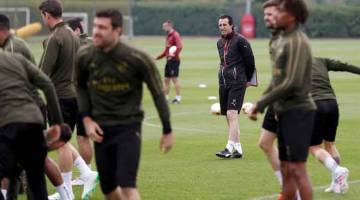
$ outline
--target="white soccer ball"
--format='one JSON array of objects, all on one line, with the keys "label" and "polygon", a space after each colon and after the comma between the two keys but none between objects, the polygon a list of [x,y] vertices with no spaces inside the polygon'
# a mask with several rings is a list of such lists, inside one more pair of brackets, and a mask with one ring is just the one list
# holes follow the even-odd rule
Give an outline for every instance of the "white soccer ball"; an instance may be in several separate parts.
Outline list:
[{"label": "white soccer ball", "polygon": [[175,52],[176,52],[177,48],[176,46],[171,46],[169,49],[169,54],[170,56],[174,56]]},{"label": "white soccer ball", "polygon": [[249,114],[250,111],[254,105],[250,102],[246,102],[245,103],[244,102],[242,106],[242,110],[245,114]]},{"label": "white soccer ball", "polygon": [[215,103],[211,105],[210,110],[211,114],[218,115],[220,115],[221,108],[220,107],[220,103]]}]

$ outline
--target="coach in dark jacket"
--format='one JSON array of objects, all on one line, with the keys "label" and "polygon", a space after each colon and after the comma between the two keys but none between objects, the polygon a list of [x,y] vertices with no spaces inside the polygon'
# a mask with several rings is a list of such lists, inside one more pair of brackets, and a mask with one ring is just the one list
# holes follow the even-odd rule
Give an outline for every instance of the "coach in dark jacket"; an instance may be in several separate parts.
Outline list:
[{"label": "coach in dark jacket", "polygon": [[218,40],[217,45],[220,59],[219,80],[219,95],[222,115],[226,115],[229,129],[229,138],[225,150],[216,153],[217,156],[223,158],[241,158],[243,154],[239,138],[240,132],[238,124],[238,114],[242,106],[246,88],[252,77],[255,67],[255,63],[253,53],[249,42],[241,35],[235,32],[234,29],[232,17],[227,15],[219,16],[218,24],[221,35],[222,38]]}]

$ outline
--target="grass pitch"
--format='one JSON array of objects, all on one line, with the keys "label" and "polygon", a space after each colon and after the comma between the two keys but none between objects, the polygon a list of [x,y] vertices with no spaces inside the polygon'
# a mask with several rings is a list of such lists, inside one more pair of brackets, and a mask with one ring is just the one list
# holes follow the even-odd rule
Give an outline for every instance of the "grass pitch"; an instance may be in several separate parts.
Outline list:
[{"label": "grass pitch", "polygon": [[[276,199],[276,195],[280,190],[278,183],[265,156],[257,146],[262,117],[256,122],[251,121],[241,114],[239,121],[241,132],[241,141],[244,151],[244,158],[240,160],[221,160],[215,156],[215,152],[223,149],[227,139],[226,120],[222,117],[209,114],[210,105],[216,101],[207,100],[207,96],[218,96],[218,84],[217,73],[219,62],[216,46],[217,38],[207,38],[185,37],[182,56],[180,76],[182,87],[182,102],[178,105],[170,105],[172,117],[173,132],[176,136],[176,143],[172,151],[166,155],[162,154],[159,149],[159,139],[162,129],[153,103],[146,89],[144,97],[144,107],[146,114],[142,134],[143,141],[142,154],[138,179],[138,185],[142,198],[146,200],[219,200],[242,199]],[[350,191],[343,195],[327,194],[322,191],[330,182],[330,174],[328,170],[310,156],[308,164],[308,169],[314,189],[315,199],[359,199],[360,191],[360,148],[359,144],[360,138],[360,94],[359,90],[360,82],[360,76],[352,74],[339,72],[331,72],[331,81],[337,95],[340,109],[340,124],[338,130],[337,145],[342,157],[342,164],[350,169]],[[311,40],[313,55],[338,59],[360,66],[360,59],[359,52],[360,40],[327,40]],[[255,56],[260,86],[256,88],[252,87],[247,90],[245,101],[256,101],[267,86],[270,80],[270,65],[268,53],[268,40],[264,39],[250,40]],[[163,49],[165,37],[138,37],[129,42],[146,51],[153,57],[157,56]],[[31,42],[30,45],[39,61],[42,50],[40,42]],[[104,199],[99,186],[92,199]],[[163,75],[165,60],[155,62]],[[74,188],[78,200],[81,194],[81,188]],[[54,188],[48,183],[49,193],[53,192]],[[199,88],[198,84],[206,84],[207,88]],[[174,89],[169,97],[174,97]],[[74,177],[78,174],[75,170]],[[74,138],[72,142],[76,144]]]}]

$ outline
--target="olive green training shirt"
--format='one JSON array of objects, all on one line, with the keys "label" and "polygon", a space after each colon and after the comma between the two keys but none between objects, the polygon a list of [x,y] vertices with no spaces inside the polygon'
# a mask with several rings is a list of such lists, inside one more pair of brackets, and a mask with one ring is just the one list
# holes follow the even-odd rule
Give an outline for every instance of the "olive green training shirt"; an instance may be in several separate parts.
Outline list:
[{"label": "olive green training shirt", "polygon": [[317,100],[332,99],[336,99],[336,97],[333,89],[330,83],[329,73],[327,72],[332,71],[344,71],[353,73],[358,74],[360,74],[360,68],[353,65],[352,65],[335,60],[326,58],[314,58],[312,68],[312,91],[311,89],[312,96],[315,101]]},{"label": "olive green training shirt", "polygon": [[[35,65],[36,65],[36,63],[33,54],[32,54],[28,45],[24,40],[20,38],[13,35],[10,35],[1,47],[1,44],[0,47],[9,52],[12,54],[16,53],[20,54],[30,61],[32,63]],[[43,105],[45,104],[41,97],[40,97],[39,93],[35,87],[31,85],[30,87],[31,95],[34,99],[37,104],[39,105]]]},{"label": "olive green training shirt", "polygon": [[141,122],[143,119],[143,111],[141,103],[143,92],[143,83],[145,82],[150,91],[159,114],[163,125],[164,133],[171,133],[170,118],[170,112],[163,91],[162,83],[160,75],[152,59],[145,53],[119,41],[113,49],[106,53],[102,49],[94,47],[92,44],[85,46],[79,50],[77,63],[78,99],[80,112],[84,115],[89,115],[102,126],[114,126],[122,124],[127,124],[135,122]]},{"label": "olive green training shirt", "polygon": [[49,37],[43,42],[44,52],[41,58],[40,65],[41,70],[50,77],[55,86],[57,94],[60,99],[76,98],[76,91],[75,87],[74,82],[75,61],[76,53],[79,47],[79,42],[77,38],[73,34],[72,30],[67,26],[65,22],[60,22],[51,29],[51,33]]},{"label": "olive green training shirt", "polygon": [[0,128],[11,123],[34,123],[43,124],[43,118],[42,114],[31,95],[29,85],[33,85],[44,91],[51,114],[53,113],[55,123],[58,124],[62,123],[62,116],[60,112],[60,107],[56,95],[54,87],[50,79],[30,62],[22,56],[18,54],[11,54],[0,49],[0,124]]},{"label": "olive green training shirt", "polygon": [[299,27],[289,32],[281,32],[278,39],[276,41],[276,47],[274,48],[272,53],[274,57],[272,64],[272,80],[270,86],[257,103],[258,109],[261,113],[268,105],[272,104],[276,112],[280,113],[292,109],[313,110],[316,108],[313,100],[310,94],[311,86],[311,78],[312,56],[308,39]]}]

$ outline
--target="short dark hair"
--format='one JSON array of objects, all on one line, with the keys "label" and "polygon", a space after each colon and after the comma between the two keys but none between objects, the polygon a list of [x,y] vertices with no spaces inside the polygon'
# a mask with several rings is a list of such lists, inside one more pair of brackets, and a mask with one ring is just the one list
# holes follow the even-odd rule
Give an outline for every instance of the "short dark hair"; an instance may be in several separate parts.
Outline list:
[{"label": "short dark hair", "polygon": [[163,23],[171,24],[169,25],[173,26],[173,22],[172,21],[168,19],[169,20],[167,20]]},{"label": "short dark hair", "polygon": [[218,17],[218,21],[220,19],[228,19],[229,25],[233,25],[233,18],[229,15],[222,15]]},{"label": "short dark hair", "polygon": [[283,6],[284,9],[288,12],[293,13],[291,14],[295,17],[297,22],[304,25],[309,15],[309,11],[307,6],[304,0],[281,0],[279,6]]},{"label": "short dark hair", "polygon": [[267,1],[263,3],[263,9],[268,8],[266,7],[278,6],[279,4],[279,0],[267,0]]},{"label": "short dark hair", "polygon": [[56,18],[58,18],[62,16],[62,5],[60,1],[58,0],[45,0],[40,4],[39,9],[40,10],[44,13],[45,12],[49,13],[52,16]]},{"label": "short dark hair", "polygon": [[6,15],[0,14],[0,28],[3,28],[10,29],[10,23],[9,19]]},{"label": "short dark hair", "polygon": [[59,141],[62,141],[66,143],[70,140],[72,136],[72,132],[71,128],[66,124],[64,123],[60,125],[60,134]]},{"label": "short dark hair", "polygon": [[80,29],[80,33],[83,33],[84,31],[81,23],[83,20],[82,18],[78,17],[74,18],[72,18],[67,21],[67,23],[72,30],[74,31],[78,28]]},{"label": "short dark hair", "polygon": [[96,13],[96,17],[100,17],[109,18],[111,19],[111,24],[113,28],[118,28],[118,27],[122,28],[123,24],[123,18],[122,14],[119,10],[115,9],[106,9],[104,10],[99,11]]}]

